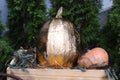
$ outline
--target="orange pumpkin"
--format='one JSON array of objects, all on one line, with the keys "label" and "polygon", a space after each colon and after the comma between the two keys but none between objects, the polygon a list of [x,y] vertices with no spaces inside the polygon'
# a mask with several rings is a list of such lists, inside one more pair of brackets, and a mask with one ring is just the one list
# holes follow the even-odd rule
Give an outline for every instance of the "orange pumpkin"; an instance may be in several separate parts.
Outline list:
[{"label": "orange pumpkin", "polygon": [[88,50],[86,53],[79,57],[78,61],[78,65],[82,67],[89,68],[95,68],[104,67],[108,65],[109,57],[107,53],[104,49],[98,47],[96,48],[91,49],[93,50]]}]

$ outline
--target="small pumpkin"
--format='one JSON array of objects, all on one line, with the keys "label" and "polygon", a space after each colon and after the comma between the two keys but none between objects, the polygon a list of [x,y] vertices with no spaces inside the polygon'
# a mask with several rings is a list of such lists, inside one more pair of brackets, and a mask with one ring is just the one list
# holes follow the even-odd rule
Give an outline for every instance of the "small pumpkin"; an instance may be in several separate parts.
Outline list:
[{"label": "small pumpkin", "polygon": [[95,68],[106,67],[108,65],[109,57],[106,51],[102,48],[97,47],[95,48],[91,49],[93,50],[88,50],[86,53],[79,57],[78,61],[78,65],[82,67],[89,68]]},{"label": "small pumpkin", "polygon": [[62,17],[62,8],[64,7],[61,7],[58,11],[58,12],[55,18],[52,19],[46,22],[40,32],[40,36],[39,43],[37,49],[37,59],[39,64],[43,66],[58,68],[65,68],[72,67],[75,62],[77,62],[78,57],[79,53],[78,49],[79,39],[80,39],[77,31],[75,28],[75,26],[69,21],[63,18]]}]

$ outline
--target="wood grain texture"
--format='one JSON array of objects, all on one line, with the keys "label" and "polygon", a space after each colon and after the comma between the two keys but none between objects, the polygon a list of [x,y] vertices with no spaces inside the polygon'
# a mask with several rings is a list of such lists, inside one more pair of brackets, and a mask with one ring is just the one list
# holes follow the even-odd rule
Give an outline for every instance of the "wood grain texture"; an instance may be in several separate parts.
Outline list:
[{"label": "wood grain texture", "polygon": [[[105,70],[88,70],[85,72],[83,72],[77,69],[23,69],[25,70],[19,69],[14,69],[8,68],[7,71],[7,73],[12,74],[13,74],[20,77],[24,80],[108,80],[107,77]],[[8,78],[7,80],[13,80],[9,78]]]}]

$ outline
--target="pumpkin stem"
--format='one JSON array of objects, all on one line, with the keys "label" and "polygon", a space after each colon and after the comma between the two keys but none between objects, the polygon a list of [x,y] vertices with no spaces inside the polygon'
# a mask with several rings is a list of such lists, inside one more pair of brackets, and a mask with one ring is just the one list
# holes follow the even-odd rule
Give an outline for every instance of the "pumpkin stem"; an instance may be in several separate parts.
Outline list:
[{"label": "pumpkin stem", "polygon": [[56,17],[57,18],[62,18],[63,7],[61,6],[58,11]]}]

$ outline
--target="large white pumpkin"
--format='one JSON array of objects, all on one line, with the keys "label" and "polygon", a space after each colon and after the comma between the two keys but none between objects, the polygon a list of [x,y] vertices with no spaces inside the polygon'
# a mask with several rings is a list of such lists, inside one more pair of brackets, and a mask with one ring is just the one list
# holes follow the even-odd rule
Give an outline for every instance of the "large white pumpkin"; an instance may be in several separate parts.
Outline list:
[{"label": "large white pumpkin", "polygon": [[79,53],[78,48],[79,43],[80,39],[79,35],[76,29],[75,28],[75,27],[70,21],[63,19],[61,15],[62,13],[62,6],[58,11],[58,12],[55,18],[52,19],[46,22],[40,32],[40,38],[39,43],[37,49],[37,59],[40,65],[49,67],[60,68],[72,67],[75,62],[77,61]]}]

